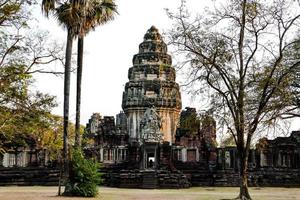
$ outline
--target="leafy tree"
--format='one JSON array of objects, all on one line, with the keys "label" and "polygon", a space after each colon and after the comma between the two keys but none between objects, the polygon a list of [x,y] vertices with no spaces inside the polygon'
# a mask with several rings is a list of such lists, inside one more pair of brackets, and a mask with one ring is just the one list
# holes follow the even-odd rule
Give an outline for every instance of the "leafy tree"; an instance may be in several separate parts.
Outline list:
[{"label": "leafy tree", "polygon": [[181,112],[180,121],[180,129],[184,131],[188,135],[197,135],[199,131],[200,125],[200,121],[199,116],[198,116],[195,108],[191,108],[187,107],[186,109]]},{"label": "leafy tree", "polygon": [[[61,138],[63,137],[63,118],[60,116],[50,114],[45,119],[43,123],[45,127],[39,136],[40,138],[40,143],[39,145],[45,148],[49,151],[50,155],[50,160],[60,160],[61,152],[63,146],[63,142]],[[75,131],[74,124],[70,122],[69,123],[68,129],[69,136],[69,140],[71,143],[74,142],[75,138]],[[81,126],[81,133],[83,133],[83,129]]]},{"label": "leafy tree", "polygon": [[20,71],[21,67],[10,66],[10,67],[7,66],[0,69],[0,80],[4,79],[2,86],[0,88],[0,100],[2,104],[0,106],[0,136],[1,140],[0,145],[3,149],[14,149],[16,152],[19,147],[29,147],[33,148],[36,146],[36,142],[39,137],[39,134],[43,133],[46,127],[45,120],[50,113],[51,109],[56,105],[54,97],[49,95],[38,92],[33,92],[29,90],[30,83],[32,82],[32,76]]},{"label": "leafy tree", "polygon": [[271,2],[256,0],[230,0],[226,1],[217,1],[215,9],[209,10],[203,15],[198,15],[193,20],[187,9],[183,0],[177,14],[168,13],[175,24],[168,34],[170,42],[180,54],[185,56],[185,63],[182,67],[187,67],[191,84],[199,83],[202,87],[198,90],[206,93],[211,101],[211,108],[218,120],[231,134],[236,144],[240,163],[240,192],[237,199],[251,199],[248,191],[247,174],[248,158],[251,141],[264,127],[268,126],[292,111],[299,109],[294,103],[295,93],[292,88],[292,84],[299,69],[300,59],[299,38],[296,34],[299,29],[299,6],[296,1],[288,0],[275,0]]},{"label": "leafy tree", "polygon": [[80,137],[80,117],[81,95],[82,69],[83,65],[83,58],[84,38],[90,31],[95,29],[96,26],[102,25],[113,19],[116,12],[116,6],[113,0],[88,0],[82,2],[78,4],[80,17],[80,23],[78,24],[78,28],[76,28],[78,37],[78,46],[77,51],[78,49],[77,66],[77,81],[76,104],[76,119],[75,130],[76,134],[75,141],[75,146],[81,146]]},{"label": "leafy tree", "polygon": [[99,165],[91,160],[89,160],[85,159],[81,150],[79,149],[74,149],[72,153],[72,157],[70,171],[70,176],[71,174],[69,181],[66,186],[65,195],[76,196],[93,197],[97,195],[98,193],[98,189],[97,185],[100,183],[101,179],[100,175],[101,175],[98,171]]},{"label": "leafy tree", "polygon": [[[4,1],[0,3],[0,26],[12,26],[18,24],[20,25],[21,24],[27,21],[25,20],[28,19],[28,13],[27,15],[24,11],[23,13],[23,6],[26,4],[30,4],[30,1],[10,0],[4,0]],[[31,2],[34,3],[34,1]]]},{"label": "leafy tree", "polygon": [[50,63],[61,60],[61,48],[58,44],[46,42],[48,38],[46,32],[33,32],[29,31],[30,27],[27,23],[31,18],[30,9],[34,1],[25,1],[16,0],[12,1],[4,1],[0,3],[0,139],[0,148],[2,153],[11,148],[16,149],[21,146],[26,147],[30,143],[34,145],[35,134],[38,128],[37,122],[49,114],[52,108],[56,105],[54,97],[31,89],[31,86],[34,82],[32,75],[36,73],[51,73],[56,75],[61,73],[56,71],[52,71],[49,67],[45,68]]}]

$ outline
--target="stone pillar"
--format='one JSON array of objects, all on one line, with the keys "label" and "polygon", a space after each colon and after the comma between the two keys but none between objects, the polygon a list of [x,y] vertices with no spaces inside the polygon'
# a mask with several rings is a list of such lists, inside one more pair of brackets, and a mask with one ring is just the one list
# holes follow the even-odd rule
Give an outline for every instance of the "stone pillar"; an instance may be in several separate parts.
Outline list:
[{"label": "stone pillar", "polygon": [[127,160],[127,149],[124,149],[124,160]]},{"label": "stone pillar", "polygon": [[187,161],[187,150],[188,149],[184,148],[182,150],[182,161],[185,162]]},{"label": "stone pillar", "polygon": [[282,162],[281,151],[279,151],[278,154],[278,158],[277,163],[278,167],[282,167]]},{"label": "stone pillar", "polygon": [[260,166],[263,167],[267,166],[266,160],[266,156],[264,152],[262,151],[260,151]]},{"label": "stone pillar", "polygon": [[199,162],[199,150],[196,146],[196,161]]},{"label": "stone pillar", "polygon": [[9,165],[9,154],[8,153],[4,153],[3,158],[3,163],[2,163],[4,167],[8,167]]}]

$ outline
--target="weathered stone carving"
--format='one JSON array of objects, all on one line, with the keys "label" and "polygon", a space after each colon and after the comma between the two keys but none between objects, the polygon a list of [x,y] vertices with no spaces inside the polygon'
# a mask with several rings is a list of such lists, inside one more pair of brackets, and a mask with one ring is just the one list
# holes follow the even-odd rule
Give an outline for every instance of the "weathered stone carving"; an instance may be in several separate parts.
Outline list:
[{"label": "weathered stone carving", "polygon": [[157,112],[156,111],[155,107],[151,107],[153,108],[148,108],[145,112],[140,124],[141,128],[141,137],[144,143],[145,142],[149,142],[158,143],[162,141],[163,139],[163,135],[160,131],[161,125],[161,119]]}]

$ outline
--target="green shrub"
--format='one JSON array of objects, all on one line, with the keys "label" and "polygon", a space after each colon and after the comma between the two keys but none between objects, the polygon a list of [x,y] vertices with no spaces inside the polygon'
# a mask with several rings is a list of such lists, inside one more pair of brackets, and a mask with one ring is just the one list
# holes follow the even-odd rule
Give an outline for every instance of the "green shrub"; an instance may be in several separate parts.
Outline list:
[{"label": "green shrub", "polygon": [[92,197],[96,196],[98,192],[98,187],[96,186],[100,183],[101,179],[101,174],[98,172],[99,164],[93,162],[93,161],[85,159],[83,155],[82,151],[75,149],[72,153],[72,159],[70,163],[70,171],[69,180],[67,184],[66,185],[64,195],[73,196]]}]

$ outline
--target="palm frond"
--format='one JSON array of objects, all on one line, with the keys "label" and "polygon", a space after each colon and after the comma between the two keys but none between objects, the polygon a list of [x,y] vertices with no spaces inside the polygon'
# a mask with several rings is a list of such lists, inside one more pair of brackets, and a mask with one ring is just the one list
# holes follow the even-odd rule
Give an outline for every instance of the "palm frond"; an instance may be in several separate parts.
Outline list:
[{"label": "palm frond", "polygon": [[86,34],[91,30],[95,29],[96,26],[104,24],[114,19],[115,14],[117,14],[117,7],[113,0],[90,0],[86,6],[84,17],[81,22],[81,34]]},{"label": "palm frond", "polygon": [[55,16],[57,19],[58,23],[59,23],[63,26],[69,30],[71,30],[73,36],[75,36],[79,29],[80,25],[81,17],[82,19],[81,12],[81,8],[76,6],[73,6],[73,4],[69,2],[66,2],[56,8]]},{"label": "palm frond", "polygon": [[48,16],[50,11],[54,11],[55,10],[55,6],[56,0],[43,0],[42,3],[42,7],[41,5],[42,11],[48,18]]},{"label": "palm frond", "polygon": [[87,34],[90,30],[94,30],[96,26],[104,24],[114,19],[116,13],[118,14],[116,5],[113,0],[74,0],[64,1],[62,4],[61,1],[55,0],[42,0],[42,9],[47,17],[50,11],[52,11],[59,24],[65,27],[66,29],[71,30],[73,37],[78,35],[79,36],[83,36]]}]

